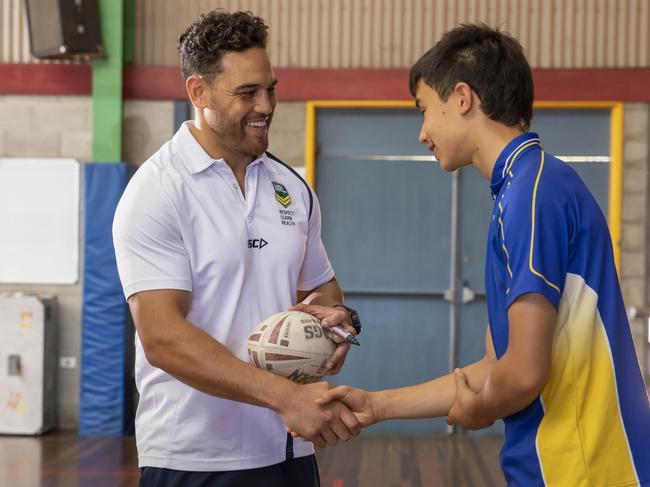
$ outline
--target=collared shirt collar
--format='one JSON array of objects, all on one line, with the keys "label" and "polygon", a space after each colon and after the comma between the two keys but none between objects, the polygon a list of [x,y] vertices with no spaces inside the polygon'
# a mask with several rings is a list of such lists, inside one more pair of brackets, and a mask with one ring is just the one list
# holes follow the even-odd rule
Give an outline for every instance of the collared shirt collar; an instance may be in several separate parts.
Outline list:
[{"label": "collared shirt collar", "polygon": [[[177,148],[183,163],[189,172],[194,175],[199,173],[205,170],[214,164],[220,167],[228,166],[224,159],[213,159],[203,148],[191,133],[190,128],[192,121],[186,121],[181,126],[172,139]],[[250,164],[256,164],[264,158],[263,154]]]},{"label": "collared shirt collar", "polygon": [[531,148],[540,145],[539,135],[533,132],[528,132],[520,135],[511,140],[506,146],[498,157],[494,166],[490,185],[490,189],[493,196],[497,195],[509,171],[516,159],[520,159],[521,155]]}]

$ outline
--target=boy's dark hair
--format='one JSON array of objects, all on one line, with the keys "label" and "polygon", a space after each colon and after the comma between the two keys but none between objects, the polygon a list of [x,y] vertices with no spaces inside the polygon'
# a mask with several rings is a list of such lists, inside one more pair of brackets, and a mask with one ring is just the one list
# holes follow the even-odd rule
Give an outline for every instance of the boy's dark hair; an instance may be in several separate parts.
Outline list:
[{"label": "boy's dark hair", "polygon": [[520,124],[524,131],[529,131],[533,108],[534,88],[531,70],[519,42],[511,36],[482,24],[463,24],[444,34],[440,41],[417,61],[410,70],[409,81],[410,93],[415,96],[418,81],[421,79],[436,91],[441,100],[446,101],[458,82],[466,82],[481,100],[481,109],[491,119],[509,126]]},{"label": "boy's dark hair", "polygon": [[254,47],[266,48],[268,27],[260,17],[255,16],[250,12],[239,12],[230,13],[222,9],[216,9],[204,15],[188,26],[180,36],[179,41],[180,62],[182,75],[186,79],[193,74],[206,75],[215,75],[222,71],[221,58],[227,52],[232,51],[241,52]]}]

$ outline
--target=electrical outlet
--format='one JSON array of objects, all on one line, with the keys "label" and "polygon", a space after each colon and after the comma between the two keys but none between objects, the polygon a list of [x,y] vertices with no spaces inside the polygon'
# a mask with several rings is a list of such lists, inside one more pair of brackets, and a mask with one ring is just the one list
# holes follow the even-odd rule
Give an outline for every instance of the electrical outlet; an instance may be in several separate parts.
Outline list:
[{"label": "electrical outlet", "polygon": [[75,369],[77,366],[77,361],[76,357],[72,356],[61,356],[59,360],[59,364],[60,368],[65,369]]}]

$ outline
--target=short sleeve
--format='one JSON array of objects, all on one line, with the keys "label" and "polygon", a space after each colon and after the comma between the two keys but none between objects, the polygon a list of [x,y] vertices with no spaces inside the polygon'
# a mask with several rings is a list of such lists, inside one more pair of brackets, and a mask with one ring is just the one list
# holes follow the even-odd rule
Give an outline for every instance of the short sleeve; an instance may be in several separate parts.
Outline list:
[{"label": "short sleeve", "polygon": [[320,207],[317,199],[314,193],[313,198],[313,208],[311,218],[309,219],[308,232],[305,255],[298,279],[298,289],[303,290],[312,290],[330,280],[334,277],[334,271],[329,260],[321,238],[321,216]]},{"label": "short sleeve", "polygon": [[142,167],[131,180],[117,207],[113,223],[113,238],[119,275],[126,299],[133,294],[141,291],[163,289],[192,290],[191,270],[187,253],[183,243],[178,222],[178,213],[165,189],[161,184],[155,172]]},{"label": "short sleeve", "polygon": [[538,293],[544,295],[557,309],[564,285],[569,260],[569,220],[566,207],[549,186],[541,178],[536,191],[534,186],[525,190],[517,188],[500,203],[500,220],[502,244],[506,259],[506,287],[508,307],[519,297],[527,293]]}]

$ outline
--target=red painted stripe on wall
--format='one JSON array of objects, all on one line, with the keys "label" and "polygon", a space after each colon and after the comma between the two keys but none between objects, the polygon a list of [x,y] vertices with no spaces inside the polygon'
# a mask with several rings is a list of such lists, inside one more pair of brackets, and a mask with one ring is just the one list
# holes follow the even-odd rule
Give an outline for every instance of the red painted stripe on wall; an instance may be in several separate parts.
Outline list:
[{"label": "red painted stripe on wall", "polygon": [[[407,85],[408,69],[334,69],[276,68],[276,75],[279,79],[278,98],[282,101],[333,100],[411,100]],[[650,68],[632,69],[533,69],[536,88],[536,101],[617,100],[627,102],[650,102]],[[91,95],[91,67],[86,65],[22,64],[0,64],[0,94],[37,95]],[[177,67],[127,66],[124,71],[124,97],[128,99],[186,99],[184,84]]]},{"label": "red painted stripe on wall", "polygon": [[87,65],[39,64],[0,64],[0,94],[37,95],[89,95],[91,91],[91,67]]},{"label": "red painted stripe on wall", "polygon": [[175,67],[157,66],[127,66],[124,71],[123,86],[124,97],[128,99],[173,99],[182,100],[188,98],[185,88],[185,84],[179,69]]}]

